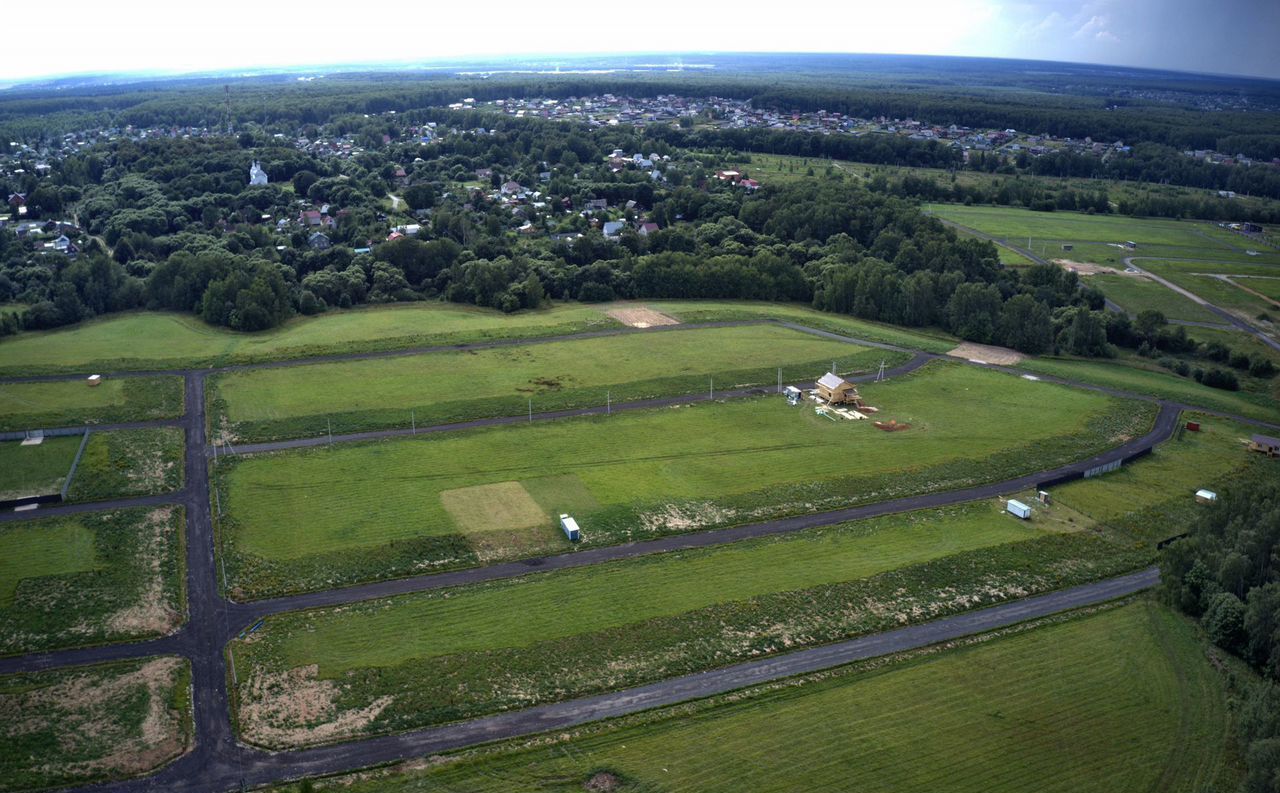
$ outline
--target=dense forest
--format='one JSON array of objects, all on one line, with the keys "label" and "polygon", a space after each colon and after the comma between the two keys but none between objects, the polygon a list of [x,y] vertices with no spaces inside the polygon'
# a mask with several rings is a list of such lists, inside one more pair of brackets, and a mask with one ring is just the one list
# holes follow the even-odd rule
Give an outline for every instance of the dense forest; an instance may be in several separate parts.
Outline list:
[{"label": "dense forest", "polygon": [[1163,585],[1168,598],[1183,611],[1199,619],[1212,642],[1243,659],[1264,675],[1264,683],[1248,693],[1240,708],[1238,727],[1249,774],[1242,788],[1249,793],[1272,793],[1280,787],[1280,481],[1273,462],[1265,462],[1264,469],[1237,482],[1219,494],[1219,502],[1206,512],[1187,537],[1166,547],[1161,564]]}]

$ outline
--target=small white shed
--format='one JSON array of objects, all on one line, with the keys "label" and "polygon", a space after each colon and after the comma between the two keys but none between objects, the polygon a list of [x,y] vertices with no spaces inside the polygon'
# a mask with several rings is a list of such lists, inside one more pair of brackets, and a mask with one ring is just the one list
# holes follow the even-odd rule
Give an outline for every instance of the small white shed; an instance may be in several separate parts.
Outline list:
[{"label": "small white shed", "polygon": [[1032,512],[1030,507],[1017,500],[1011,499],[1007,502],[1006,509],[1010,513],[1021,519],[1030,519]]},{"label": "small white shed", "polygon": [[101,375],[97,374],[93,374],[88,376],[87,383],[89,387],[97,387],[102,381]]},{"label": "small white shed", "polygon": [[1217,500],[1217,494],[1213,491],[1205,489],[1200,489],[1194,494],[1198,503],[1215,503]]},{"label": "small white shed", "polygon": [[566,536],[572,542],[576,542],[580,540],[580,530],[575,520],[567,514],[561,514],[559,517],[560,525]]},{"label": "small white shed", "polygon": [[800,389],[794,386],[786,386],[783,392],[789,404],[794,405],[798,404],[802,399],[802,393]]}]

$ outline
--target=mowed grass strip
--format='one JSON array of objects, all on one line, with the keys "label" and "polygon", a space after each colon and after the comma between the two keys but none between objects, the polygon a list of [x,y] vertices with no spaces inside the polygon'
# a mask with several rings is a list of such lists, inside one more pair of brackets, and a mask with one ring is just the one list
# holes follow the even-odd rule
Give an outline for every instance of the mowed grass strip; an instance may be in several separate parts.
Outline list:
[{"label": "mowed grass strip", "polygon": [[1280,421],[1280,403],[1266,394],[1226,391],[1205,386],[1195,381],[1164,370],[1140,368],[1124,362],[1045,357],[1024,360],[1017,366],[1031,372],[1100,385],[1133,393],[1158,397],[1208,409],[1274,422]]},{"label": "mowed grass strip", "polygon": [[0,525],[0,656],[166,635],[184,620],[183,510],[176,507],[161,507],[4,523]]},{"label": "mowed grass strip", "polygon": [[105,317],[60,330],[23,333],[0,342],[0,371],[3,375],[100,369],[111,371],[185,367],[307,357],[317,355],[516,337],[563,334],[619,326],[598,307],[569,304],[509,315],[494,310],[435,302],[334,311],[315,317],[299,317],[274,330],[258,333],[240,333],[207,325],[192,315],[158,312],[140,312]]},{"label": "mowed grass strip", "polygon": [[985,502],[948,510],[913,513],[775,539],[742,542],[712,549],[667,554],[446,591],[422,593],[335,609],[270,618],[260,633],[264,644],[289,667],[318,663],[321,677],[338,677],[347,669],[365,666],[391,666],[415,659],[498,648],[524,646],[547,639],[605,629],[768,593],[795,590],[864,577],[959,552],[1043,536],[1036,526],[1004,516],[996,505]]},{"label": "mowed grass strip", "polygon": [[107,378],[92,388],[83,380],[72,381],[0,383],[0,431],[6,431],[107,423],[154,420],[179,417],[183,411],[182,379],[174,377]]},{"label": "mowed grass strip", "polygon": [[166,656],[0,677],[0,711],[8,716],[0,722],[0,791],[41,789],[132,777],[150,772],[189,750],[193,743],[189,663],[183,658]]},{"label": "mowed grass strip", "polygon": [[688,329],[492,349],[231,372],[212,379],[213,427],[234,441],[272,439],[405,426],[416,420],[419,426],[495,416],[600,405],[611,398],[614,402],[708,391],[713,382],[722,389],[776,383],[779,368],[785,381],[816,379],[834,363],[841,372],[873,370],[883,359],[891,366],[906,361],[907,354],[877,351],[776,326]]},{"label": "mowed grass strip", "polygon": [[[1150,409],[1094,393],[1024,380],[963,365],[938,362],[902,378],[864,388],[868,401],[883,408],[877,417],[912,424],[910,431],[884,434],[869,423],[819,417],[809,405],[790,409],[781,398],[747,399],[420,438],[237,458],[225,461],[219,474],[224,535],[231,545],[228,566],[246,592],[312,585],[296,579],[309,558],[329,553],[326,575],[386,576],[394,566],[360,559],[360,551],[401,547],[420,554],[413,564],[452,562],[446,555],[471,553],[454,541],[463,531],[441,501],[440,492],[503,482],[530,483],[551,527],[557,512],[572,512],[583,526],[585,546],[825,508],[980,481],[1089,456],[1149,427]],[[445,545],[434,549],[413,544],[426,538]]]},{"label": "mowed grass strip", "polygon": [[48,437],[38,444],[24,446],[21,441],[0,441],[0,500],[59,493],[83,438],[78,436]]},{"label": "mowed grass strip", "polygon": [[[1173,791],[1233,789],[1238,780],[1231,756],[1224,676],[1214,670],[1192,625],[1162,607],[1143,601],[978,641],[964,641],[959,649],[913,654],[890,664],[868,662],[794,684],[774,685],[573,730],[572,734],[503,744],[445,758],[411,769],[387,769],[314,781],[314,790],[353,793],[424,793],[432,791],[583,791],[593,779],[618,791],[664,790],[702,793],[846,789],[973,793],[1030,790],[1077,793],[1159,789]],[[296,784],[274,789],[294,793]]]}]

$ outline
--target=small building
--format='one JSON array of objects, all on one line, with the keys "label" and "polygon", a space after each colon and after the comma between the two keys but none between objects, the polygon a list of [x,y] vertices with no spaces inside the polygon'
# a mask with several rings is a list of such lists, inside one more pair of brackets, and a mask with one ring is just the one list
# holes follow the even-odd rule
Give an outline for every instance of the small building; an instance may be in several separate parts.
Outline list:
[{"label": "small building", "polygon": [[1007,512],[1021,519],[1028,519],[1032,516],[1032,511],[1030,507],[1015,499],[1010,499],[1007,503],[1006,508]]},{"label": "small building", "polygon": [[268,185],[268,174],[261,168],[259,161],[255,160],[252,164],[250,170],[250,176],[249,185]]},{"label": "small building", "polygon": [[1073,251],[1073,244],[1067,243],[1063,243],[1061,247],[1063,251],[1068,252]]},{"label": "small building", "polygon": [[102,381],[102,376],[98,374],[93,374],[88,376],[87,381],[87,385],[90,387],[96,387],[100,385]]},{"label": "small building", "polygon": [[783,393],[789,405],[798,405],[802,399],[803,395],[800,389],[794,386],[788,386],[784,389]]},{"label": "small building", "polygon": [[1204,504],[1215,503],[1217,500],[1217,495],[1215,492],[1205,489],[1196,490],[1195,497],[1197,502]]},{"label": "small building", "polygon": [[852,404],[859,407],[862,403],[856,387],[833,372],[828,372],[816,382],[818,397],[822,400],[832,405],[845,404]]},{"label": "small building", "polygon": [[1137,248],[1137,243],[1134,241],[1127,241],[1123,244],[1125,248],[1132,250]]},{"label": "small building", "polygon": [[572,542],[576,542],[580,540],[580,529],[574,518],[566,514],[560,514],[559,519],[560,525],[568,540]]},{"label": "small building", "polygon": [[1274,437],[1257,434],[1251,436],[1249,449],[1263,454],[1269,457],[1280,457],[1280,440]]},{"label": "small building", "polygon": [[622,221],[610,221],[603,224],[602,230],[605,238],[615,238],[619,237],[626,226],[626,223]]},{"label": "small building", "polygon": [[313,250],[326,250],[331,247],[331,242],[328,236],[320,232],[315,232],[308,238],[307,243]]}]

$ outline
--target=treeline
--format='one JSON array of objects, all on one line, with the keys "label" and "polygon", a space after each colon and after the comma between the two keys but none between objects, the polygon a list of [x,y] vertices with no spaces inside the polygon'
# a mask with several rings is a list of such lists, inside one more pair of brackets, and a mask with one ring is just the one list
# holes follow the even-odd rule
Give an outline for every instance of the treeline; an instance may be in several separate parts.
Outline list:
[{"label": "treeline", "polygon": [[1241,478],[1218,494],[1218,502],[1204,511],[1187,537],[1168,546],[1161,556],[1161,573],[1164,595],[1178,608],[1199,620],[1213,643],[1246,661],[1263,675],[1265,681],[1244,698],[1237,723],[1248,773],[1241,789],[1250,793],[1272,793],[1280,776],[1280,645],[1280,481],[1273,461],[1260,461],[1254,475]]}]

